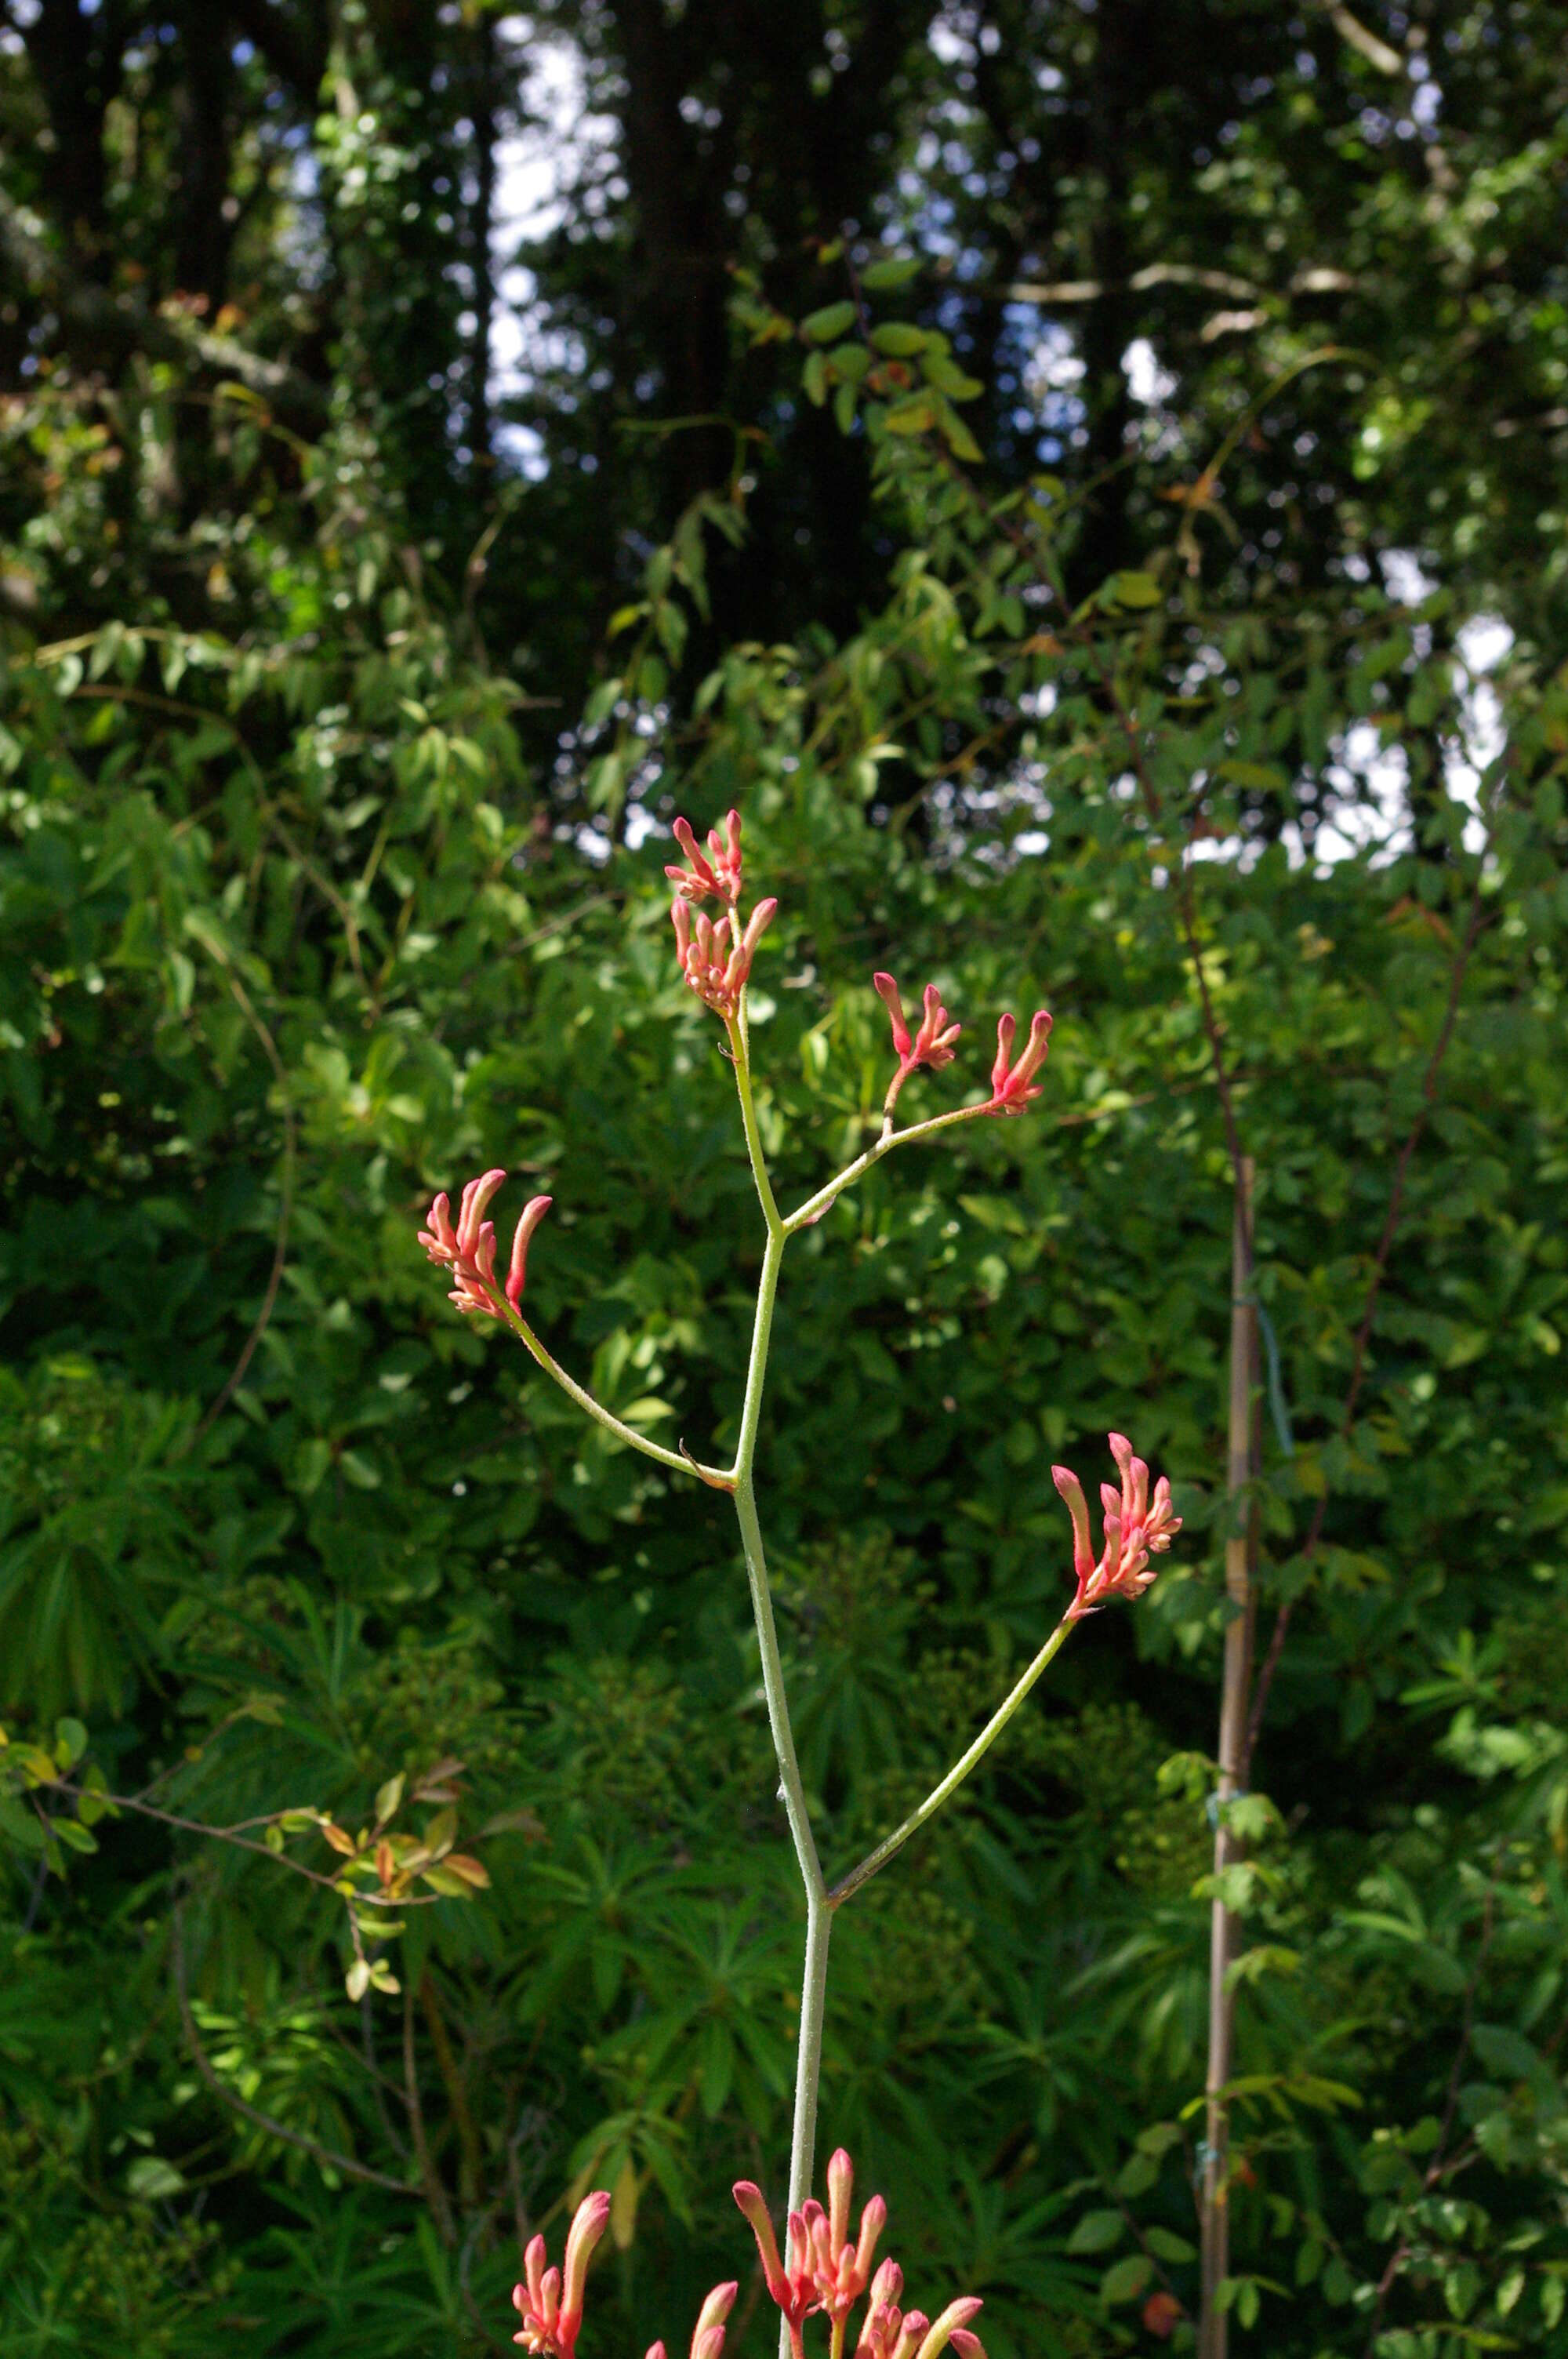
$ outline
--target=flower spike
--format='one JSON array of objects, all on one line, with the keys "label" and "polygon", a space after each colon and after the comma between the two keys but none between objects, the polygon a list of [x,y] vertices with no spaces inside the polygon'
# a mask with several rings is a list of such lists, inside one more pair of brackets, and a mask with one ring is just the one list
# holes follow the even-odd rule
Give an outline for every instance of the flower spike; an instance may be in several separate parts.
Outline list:
[{"label": "flower spike", "polygon": [[742,891],[742,864],[740,814],[732,809],[727,815],[725,838],[716,829],[709,832],[706,857],[688,821],[680,816],[675,819],[673,831],[690,867],[666,864],[665,874],[685,901],[699,901],[710,892],[734,908]]},{"label": "flower spike", "polygon": [[1150,1498],[1148,1465],[1135,1455],[1126,1436],[1111,1433],[1108,1445],[1123,1478],[1119,1492],[1108,1484],[1101,1485],[1104,1544],[1098,1560],[1093,1554],[1087,1506],[1077,1476],[1065,1466],[1052,1466],[1053,1479],[1070,1513],[1074,1534],[1074,1568],[1076,1589],[1067,1617],[1075,1621],[1117,1596],[1131,1600],[1144,1593],[1157,1575],[1150,1556],[1166,1552],[1183,1520],[1173,1514],[1169,1479],[1160,1477]]},{"label": "flower spike", "polygon": [[1042,1093],[1041,1085],[1034,1083],[1034,1076],[1045,1060],[1054,1019],[1048,1011],[1038,1010],[1032,1020],[1027,1044],[1016,1065],[1010,1062],[1016,1025],[1010,1012],[998,1020],[998,1051],[991,1073],[992,1099],[984,1111],[1004,1115],[1021,1114],[1028,1103]]}]

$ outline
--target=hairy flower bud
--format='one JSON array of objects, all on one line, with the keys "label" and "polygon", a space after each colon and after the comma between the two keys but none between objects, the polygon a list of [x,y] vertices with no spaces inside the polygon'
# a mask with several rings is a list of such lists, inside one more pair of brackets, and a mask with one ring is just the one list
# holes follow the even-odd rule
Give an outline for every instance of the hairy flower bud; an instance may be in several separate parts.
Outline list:
[{"label": "hairy flower bud", "polygon": [[546,2267],[546,2248],[543,2235],[535,2235],[524,2253],[525,2282],[514,2288],[513,2300],[522,2318],[522,2330],[512,2338],[539,2359],[573,2359],[582,2319],[588,2260],[608,2224],[611,2199],[608,2192],[600,2190],[586,2196],[577,2208],[567,2240],[564,2273]]}]

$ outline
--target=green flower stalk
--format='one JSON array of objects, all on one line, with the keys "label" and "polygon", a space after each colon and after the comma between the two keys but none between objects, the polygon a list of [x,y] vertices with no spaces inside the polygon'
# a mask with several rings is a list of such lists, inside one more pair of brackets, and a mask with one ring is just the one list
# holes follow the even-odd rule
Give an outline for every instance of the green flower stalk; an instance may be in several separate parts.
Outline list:
[{"label": "green flower stalk", "polygon": [[[691,991],[723,1021],[751,1169],[766,1234],[736,1451],[730,1466],[711,1466],[653,1441],[615,1417],[559,1366],[535,1333],[523,1310],[528,1246],[552,1199],[533,1197],[517,1222],[507,1277],[498,1278],[496,1231],[486,1212],[507,1175],[495,1169],[467,1183],[455,1224],[447,1195],[437,1195],[419,1241],[453,1278],[451,1299],[461,1312],[487,1316],[510,1328],[545,1372],[591,1418],[643,1456],[732,1495],[750,1589],[779,1784],[806,1901],[806,1937],[788,2190],[786,2254],[781,2258],[761,2190],[741,2181],[734,2192],[756,2235],[769,2290],[781,2311],[780,2359],[803,2359],[804,2320],[818,2311],[830,2321],[830,2359],[842,2359],[849,2309],[871,2291],[855,2359],[934,2359],[950,2344],[966,2359],[980,2353],[967,2322],[979,2306],[969,2297],[949,2305],[934,2322],[898,2309],[903,2277],[891,2262],[869,2277],[886,2206],[873,2197],[852,2245],[847,2234],[851,2167],[840,2149],[830,2163],[828,2209],[810,2199],[832,1916],[938,1811],[994,1744],[1079,1619],[1114,1599],[1141,1595],[1180,1525],[1163,1476],[1150,1494],[1148,1467],[1121,1434],[1108,1437],[1122,1486],[1103,1485],[1104,1546],[1095,1556],[1082,1487],[1069,1469],[1052,1470],[1073,1522],[1075,1596],[1038,1653],[953,1768],[894,1832],[830,1886],[821,1863],[795,1745],[753,1476],[776,1294],[786,1245],[887,1154],[975,1119],[1020,1116],[1042,1094],[1053,1016],[1038,1009],[1016,1061],[1014,1016],[1001,1015],[989,1098],[897,1129],[893,1111],[903,1084],[918,1067],[938,1071],[954,1060],[959,1032],[934,984],[925,988],[922,1023],[912,1033],[892,975],[880,972],[872,980],[889,1013],[897,1062],[876,1142],[786,1217],[779,1209],[763,1152],[753,1093],[745,995],[755,953],[778,904],[765,897],[742,923],[743,869],[740,815],[732,810],[703,851],[684,818],[674,828],[687,864],[668,866],[679,967]],[[583,2263],[604,2222],[579,2235],[580,2208],[568,2248],[568,2285],[553,2293],[541,2243],[531,2245],[528,2285],[518,2289],[529,2348],[552,2359],[573,2359]],[[694,2359],[717,2359],[724,2331],[717,2288],[693,2341]],[[713,919],[698,906],[711,897],[719,907]]]}]

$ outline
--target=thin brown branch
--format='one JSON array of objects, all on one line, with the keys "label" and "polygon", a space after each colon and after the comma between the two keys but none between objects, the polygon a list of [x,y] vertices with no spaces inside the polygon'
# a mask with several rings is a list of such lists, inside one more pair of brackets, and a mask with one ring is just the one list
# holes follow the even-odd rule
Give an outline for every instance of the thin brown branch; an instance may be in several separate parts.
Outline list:
[{"label": "thin brown branch", "polygon": [[356,2161],[281,2122],[249,2103],[224,2084],[207,2054],[196,2027],[186,1976],[181,1909],[178,1904],[171,1914],[171,1956],[177,2000],[187,2046],[200,2078],[218,2100],[228,2109],[269,2136],[310,2156],[319,2164],[348,2178],[416,2200],[420,2190]]},{"label": "thin brown branch", "polygon": [[[90,1798],[99,1804],[145,1816],[163,1824],[252,1853],[342,1898],[349,1897],[337,1877],[311,1868],[288,1854],[250,1839],[241,1829],[250,1826],[274,1824],[290,1813],[284,1810],[227,1827],[195,1821],[145,1801],[140,1797],[94,1791]],[[373,1907],[397,1910],[436,1905],[442,1895],[405,1894],[395,1897],[372,1890],[355,1890],[352,1895],[355,1907]],[[63,1778],[56,1778],[48,1788],[79,1799],[84,1790]]]}]

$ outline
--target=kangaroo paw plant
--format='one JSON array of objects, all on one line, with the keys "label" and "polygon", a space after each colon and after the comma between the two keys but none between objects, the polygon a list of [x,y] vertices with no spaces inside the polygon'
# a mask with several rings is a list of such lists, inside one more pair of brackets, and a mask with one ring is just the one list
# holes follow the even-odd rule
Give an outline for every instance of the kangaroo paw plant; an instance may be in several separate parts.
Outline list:
[{"label": "kangaroo paw plant", "polygon": [[[765,1160],[754,1104],[746,997],[755,951],[779,905],[764,897],[744,919],[741,816],[733,810],[703,847],[684,818],[674,823],[685,864],[669,865],[678,965],[689,987],[722,1024],[735,1076],[740,1114],[766,1236],[735,1456],[722,1466],[664,1447],[613,1416],[555,1361],[523,1312],[528,1247],[553,1200],[535,1195],[517,1219],[505,1277],[498,1272],[496,1227],[486,1215],[507,1174],[494,1169],[467,1182],[454,1225],[448,1195],[437,1195],[418,1241],[451,1277],[457,1309],[503,1323],[582,1410],[634,1450],[733,1497],[756,1627],[780,1786],[805,1895],[806,1931],[784,2258],[761,2190],[742,2180],[734,2194],[756,2236],[769,2293],[780,2310],[782,2359],[802,2359],[805,2321],[818,2314],[829,2321],[831,2359],[842,2359],[851,2310],[865,2297],[855,2359],[933,2359],[950,2344],[968,2359],[980,2352],[968,2323],[980,2305],[971,2297],[952,2302],[934,2320],[899,2309],[903,2275],[891,2260],[870,2273],[886,2208],[879,2196],[865,2205],[856,2240],[848,2234],[852,2169],[841,2148],[829,2163],[827,2209],[811,2197],[829,1938],[834,1915],[943,1806],[1002,1733],[1076,1622],[1113,1600],[1141,1595],[1180,1525],[1163,1476],[1150,1490],[1149,1469],[1122,1434],[1108,1437],[1121,1486],[1103,1485],[1103,1545],[1096,1557],[1081,1483],[1061,1465],[1052,1474],[1071,1515],[1075,1593],[1056,1626],[966,1752],[920,1805],[861,1861],[830,1885],[822,1865],[796,1757],[752,1475],[775,1300],[785,1246],[887,1154],[977,1119],[1021,1116],[1042,1093],[1053,1017],[1039,1009],[1015,1060],[1015,1017],[1001,1014],[989,1095],[901,1128],[894,1125],[898,1097],[914,1072],[952,1065],[961,1030],[929,984],[919,1026],[912,1032],[894,977],[879,972],[872,981],[890,1015],[896,1063],[874,1143],[791,1212],[781,1212]],[[564,2275],[546,2267],[543,2239],[531,2243],[515,2299],[524,2322],[515,2341],[549,2359],[575,2359],[588,2258],[606,2224],[610,2198],[596,2192],[579,2207],[568,2242]],[[718,2286],[705,2302],[691,2344],[692,2359],[719,2359],[735,2285]]]}]

